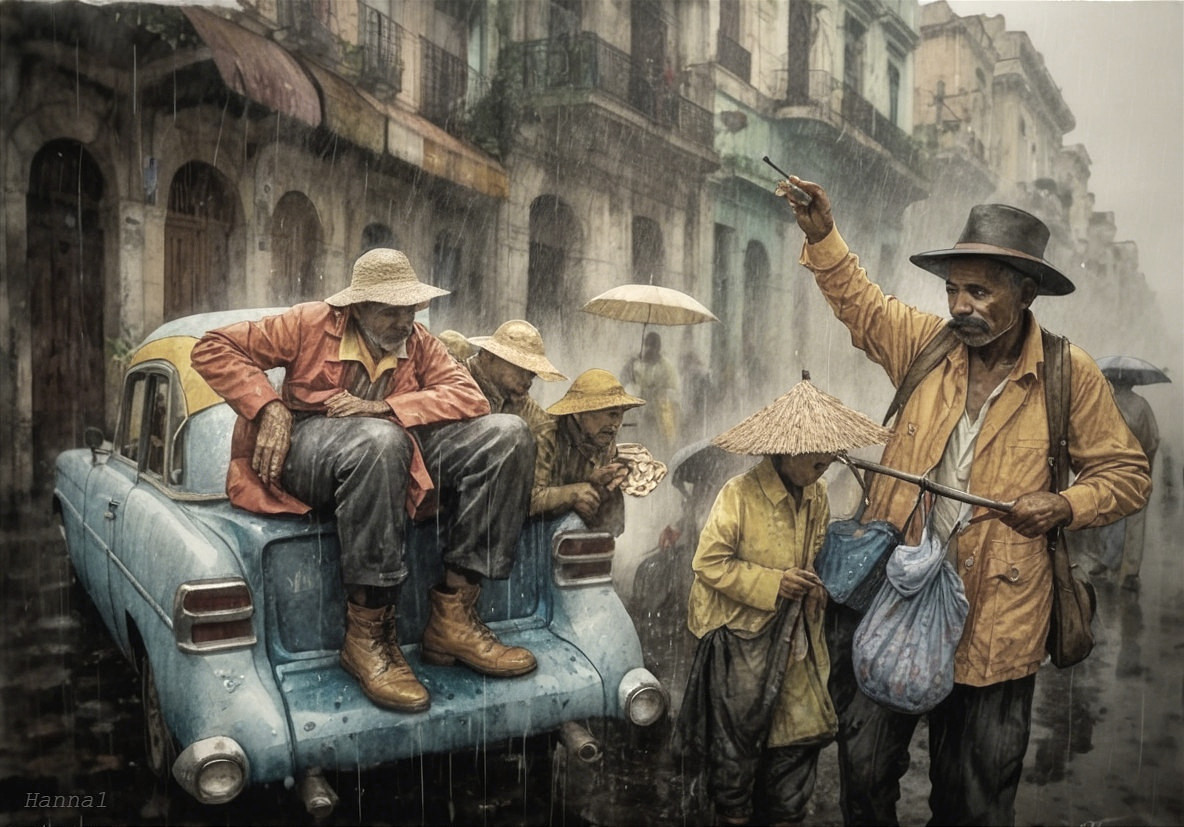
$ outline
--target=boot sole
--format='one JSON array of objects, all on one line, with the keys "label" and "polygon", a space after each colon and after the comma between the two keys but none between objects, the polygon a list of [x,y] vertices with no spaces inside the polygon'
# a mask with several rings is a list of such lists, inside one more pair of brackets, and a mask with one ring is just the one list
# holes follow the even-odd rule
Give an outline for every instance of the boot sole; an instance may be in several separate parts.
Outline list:
[{"label": "boot sole", "polygon": [[356,680],[359,688],[368,699],[377,706],[393,711],[407,713],[423,712],[429,709],[431,704],[430,695],[424,702],[417,704],[399,704],[376,696],[367,690],[358,672],[343,658],[339,658],[342,668]]},{"label": "boot sole", "polygon": [[500,670],[484,668],[461,657],[426,649],[421,649],[421,659],[426,663],[437,666],[452,666],[459,662],[477,673],[492,677],[515,677],[529,674],[537,669],[537,662],[532,664],[525,668],[505,669]]}]

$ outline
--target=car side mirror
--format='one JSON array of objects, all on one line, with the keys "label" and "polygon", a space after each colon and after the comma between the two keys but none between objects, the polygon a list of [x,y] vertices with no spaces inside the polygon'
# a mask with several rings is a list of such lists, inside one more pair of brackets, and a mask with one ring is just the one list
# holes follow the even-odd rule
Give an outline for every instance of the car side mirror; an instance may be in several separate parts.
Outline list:
[{"label": "car side mirror", "polygon": [[109,454],[110,450],[104,448],[105,438],[103,431],[99,428],[93,426],[85,428],[84,435],[84,443],[92,452],[92,458],[96,459],[99,454]]}]

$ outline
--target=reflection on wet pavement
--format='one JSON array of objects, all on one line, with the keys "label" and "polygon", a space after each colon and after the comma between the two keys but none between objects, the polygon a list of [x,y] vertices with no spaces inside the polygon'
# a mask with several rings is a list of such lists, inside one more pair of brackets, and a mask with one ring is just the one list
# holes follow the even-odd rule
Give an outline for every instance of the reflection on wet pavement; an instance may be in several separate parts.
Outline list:
[{"label": "reflection on wet pavement", "polygon": [[[0,821],[13,824],[311,824],[294,792],[280,784],[250,789],[229,806],[202,807],[171,786],[161,785],[144,766],[138,677],[116,649],[72,577],[57,531],[46,529],[6,535],[0,549],[4,594],[0,678],[4,738],[0,742]],[[1150,514],[1141,593],[1122,590],[1113,581],[1099,580],[1098,646],[1084,663],[1066,671],[1047,666],[1038,675],[1031,739],[1017,802],[1017,824],[1184,824],[1184,765],[1179,748],[1184,714],[1184,572],[1173,551],[1181,523],[1179,502],[1169,491]],[[598,722],[591,725],[606,750],[599,764],[584,766],[544,737],[490,745],[485,750],[409,760],[378,770],[327,775],[342,802],[326,824],[606,824],[708,824],[701,785],[691,768],[674,762],[666,746],[669,723],[639,734]],[[679,608],[667,606],[643,621],[654,671],[672,684],[677,701],[692,645],[683,636]],[[927,730],[919,726],[899,808],[901,824],[919,824],[928,821]],[[840,824],[834,746],[825,749],[807,823]],[[53,796],[73,796],[72,806],[53,807]]]}]

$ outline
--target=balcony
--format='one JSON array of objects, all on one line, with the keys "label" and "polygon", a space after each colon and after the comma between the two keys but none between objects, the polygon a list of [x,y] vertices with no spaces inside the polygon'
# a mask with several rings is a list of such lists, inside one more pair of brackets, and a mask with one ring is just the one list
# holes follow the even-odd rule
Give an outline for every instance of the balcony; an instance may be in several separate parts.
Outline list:
[{"label": "balcony", "polygon": [[746,83],[750,82],[751,74],[751,53],[732,38],[719,31],[717,41],[717,61],[721,67],[735,75]]},{"label": "balcony", "polygon": [[421,65],[420,111],[425,118],[453,134],[460,134],[464,127],[464,120],[470,103],[479,99],[485,88],[484,78],[478,73],[471,71],[466,61],[426,39],[420,37]]},{"label": "balcony", "polygon": [[394,95],[401,91],[402,70],[401,47],[403,39],[403,28],[392,21],[387,15],[364,3],[359,3],[359,37],[362,55],[361,83],[387,95]]},{"label": "balcony", "polygon": [[673,87],[672,81],[648,67],[633,62],[631,56],[590,32],[582,32],[575,36],[523,42],[509,46],[521,60],[523,89],[529,92],[569,89],[596,90],[639,113],[658,125],[670,128],[683,138],[702,147],[711,148],[713,144],[713,118],[711,112],[682,97]]},{"label": "balcony", "polygon": [[[912,167],[917,163],[917,147],[908,134],[898,127],[882,114],[855,89],[822,70],[811,70],[809,74],[808,97],[804,100],[800,97],[786,102],[790,108],[807,108],[812,110],[812,117],[843,127],[851,127],[870,138],[899,160]],[[783,109],[781,117],[787,116]]]}]

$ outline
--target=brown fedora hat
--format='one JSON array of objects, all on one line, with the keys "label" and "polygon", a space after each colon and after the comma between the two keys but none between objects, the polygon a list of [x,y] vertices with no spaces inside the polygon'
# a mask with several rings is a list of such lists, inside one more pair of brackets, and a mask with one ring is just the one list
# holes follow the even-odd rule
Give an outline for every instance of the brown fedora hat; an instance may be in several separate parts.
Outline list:
[{"label": "brown fedora hat", "polygon": [[435,287],[420,281],[404,253],[390,248],[375,248],[358,257],[353,266],[351,284],[345,289],[325,299],[328,304],[341,307],[363,302],[375,302],[397,306],[408,306],[424,304],[434,297],[447,295],[450,291]]},{"label": "brown fedora hat", "polygon": [[912,264],[947,279],[950,262],[955,259],[977,256],[998,260],[1033,278],[1038,286],[1038,293],[1044,295],[1066,295],[1074,291],[1075,285],[1043,257],[1050,233],[1048,227],[1035,216],[1012,206],[1000,204],[985,204],[972,207],[960,238],[953,248],[916,254],[910,257]]}]

